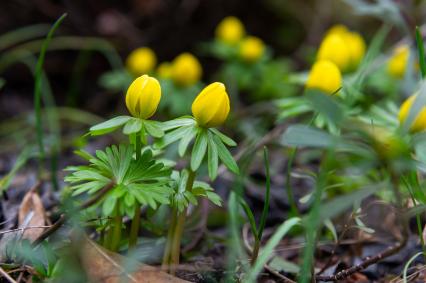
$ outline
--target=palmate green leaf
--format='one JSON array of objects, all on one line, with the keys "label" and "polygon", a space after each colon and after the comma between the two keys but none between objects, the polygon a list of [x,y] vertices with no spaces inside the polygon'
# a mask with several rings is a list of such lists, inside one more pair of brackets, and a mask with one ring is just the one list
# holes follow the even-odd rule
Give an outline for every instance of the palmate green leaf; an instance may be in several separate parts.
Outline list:
[{"label": "palmate green leaf", "polygon": [[231,154],[222,142],[219,137],[215,136],[214,135],[213,140],[217,147],[218,153],[220,160],[224,163],[227,168],[236,174],[239,174],[239,170],[238,166],[233,158]]},{"label": "palmate green leaf", "polygon": [[137,118],[130,118],[125,124],[123,128],[123,134],[128,135],[140,132],[142,127],[142,120]]},{"label": "palmate green leaf", "polygon": [[127,116],[119,116],[117,117],[116,117],[96,125],[90,128],[90,134],[93,136],[102,135],[111,132],[115,130],[119,127],[123,125],[133,117]]},{"label": "palmate green leaf", "polygon": [[206,153],[208,141],[208,133],[207,131],[203,129],[199,129],[191,154],[191,169],[192,171],[196,171],[199,167]]},{"label": "palmate green leaf", "polygon": [[90,166],[86,166],[70,167],[66,169],[73,172],[64,179],[70,183],[74,194],[78,194],[85,193],[90,194],[99,190],[112,182],[115,186],[111,190],[105,198],[102,205],[102,213],[107,216],[111,216],[116,201],[120,203],[120,213],[127,214],[130,218],[134,213],[134,207],[137,203],[140,205],[148,205],[153,208],[157,208],[159,204],[169,204],[172,190],[169,186],[170,180],[171,169],[155,159],[151,150],[147,149],[143,150],[140,160],[134,160],[134,150],[133,146],[122,145],[107,147],[104,151],[98,150],[96,156],[90,159]]}]

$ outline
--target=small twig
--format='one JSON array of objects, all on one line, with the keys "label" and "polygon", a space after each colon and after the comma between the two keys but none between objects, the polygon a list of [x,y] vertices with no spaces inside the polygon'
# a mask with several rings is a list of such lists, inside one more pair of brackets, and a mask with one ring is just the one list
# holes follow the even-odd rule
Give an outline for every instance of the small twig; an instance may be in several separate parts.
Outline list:
[{"label": "small twig", "polygon": [[0,271],[1,275],[3,275],[9,282],[14,283],[18,283],[5,271],[4,270],[0,265]]},{"label": "small twig", "polygon": [[367,257],[359,264],[351,267],[347,269],[343,270],[338,273],[334,275],[328,276],[316,276],[316,280],[321,281],[336,281],[341,280],[353,274],[366,268],[371,265],[376,263],[383,259],[392,255],[398,252],[401,248],[405,246],[407,240],[405,237],[402,241],[390,247],[381,253],[371,257]]},{"label": "small twig", "polygon": [[42,229],[49,228],[52,226],[50,225],[45,225],[41,226],[29,226],[20,228],[12,229],[4,231],[0,231],[0,235],[14,232],[27,230],[30,229]]}]

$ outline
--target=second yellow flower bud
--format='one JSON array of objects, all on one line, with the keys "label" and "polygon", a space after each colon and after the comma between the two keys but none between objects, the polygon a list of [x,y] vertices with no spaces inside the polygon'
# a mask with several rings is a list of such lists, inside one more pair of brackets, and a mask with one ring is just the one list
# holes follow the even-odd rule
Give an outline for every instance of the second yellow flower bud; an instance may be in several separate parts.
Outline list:
[{"label": "second yellow flower bud", "polygon": [[192,111],[193,115],[197,122],[199,126],[208,128],[220,126],[226,120],[230,110],[230,101],[224,84],[216,82],[209,85],[203,89],[193,102],[192,107]]},{"label": "second yellow flower bud", "polygon": [[342,84],[342,80],[341,73],[339,69],[333,62],[326,60],[321,60],[314,63],[308,77],[306,84],[306,89],[317,89],[322,91],[328,94],[332,94],[340,88]]}]

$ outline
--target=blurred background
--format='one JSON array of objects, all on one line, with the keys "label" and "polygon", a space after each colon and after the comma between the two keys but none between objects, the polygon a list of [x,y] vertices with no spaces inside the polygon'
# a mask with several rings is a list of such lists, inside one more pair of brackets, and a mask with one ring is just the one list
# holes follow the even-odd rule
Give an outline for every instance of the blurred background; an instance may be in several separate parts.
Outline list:
[{"label": "blurred background", "polygon": [[[20,28],[36,24],[45,24],[33,37],[42,38],[49,27],[62,13],[69,13],[55,36],[99,37],[110,43],[122,59],[133,49],[142,46],[150,46],[156,53],[159,61],[170,60],[180,53],[186,51],[199,55],[198,44],[211,39],[214,35],[215,26],[225,17],[231,15],[237,16],[245,25],[248,32],[259,37],[273,48],[274,56],[289,56],[294,61],[296,69],[302,69],[308,65],[306,58],[307,48],[317,46],[327,28],[336,23],[341,23],[363,34],[367,41],[385,21],[392,21],[391,10],[396,6],[386,3],[391,2],[400,8],[408,23],[414,26],[426,14],[424,1],[403,0],[399,1],[307,0],[293,0],[289,1],[273,0],[178,0],[88,1],[14,0],[0,2],[0,35]],[[66,94],[70,92],[78,92],[76,105],[97,114],[103,114],[114,109],[118,96],[109,94],[103,89],[99,87],[97,82],[100,75],[112,68],[103,54],[95,51],[82,54],[77,46],[86,44],[76,39],[75,46],[49,51],[44,67],[48,75],[57,105],[67,104]],[[1,50],[3,57],[0,66],[1,76],[7,83],[0,91],[0,118],[13,116],[18,111],[28,110],[32,108],[33,77],[26,66],[19,62],[10,62],[10,53],[5,52],[15,47],[10,46]],[[218,61],[206,56],[198,56],[203,65],[205,81],[218,67]],[[73,72],[77,67],[83,70],[80,75],[85,79],[72,82]],[[362,10],[362,5],[375,5],[377,9]],[[397,28],[394,32],[396,38],[401,38],[400,32]],[[33,46],[34,54],[38,53],[39,46]],[[81,64],[82,56],[86,56],[85,64]]]}]

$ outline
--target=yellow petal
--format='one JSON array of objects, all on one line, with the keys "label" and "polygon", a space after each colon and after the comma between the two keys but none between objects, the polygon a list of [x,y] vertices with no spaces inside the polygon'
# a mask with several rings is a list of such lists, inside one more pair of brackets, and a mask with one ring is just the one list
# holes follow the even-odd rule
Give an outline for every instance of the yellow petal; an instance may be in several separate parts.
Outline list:
[{"label": "yellow petal", "polygon": [[338,67],[332,62],[328,60],[322,60],[316,62],[312,67],[307,80],[306,84],[306,88],[311,89],[318,89],[328,94],[332,94],[340,88],[342,84],[342,80],[341,73]]}]

